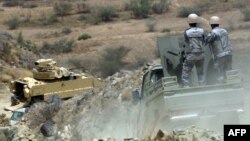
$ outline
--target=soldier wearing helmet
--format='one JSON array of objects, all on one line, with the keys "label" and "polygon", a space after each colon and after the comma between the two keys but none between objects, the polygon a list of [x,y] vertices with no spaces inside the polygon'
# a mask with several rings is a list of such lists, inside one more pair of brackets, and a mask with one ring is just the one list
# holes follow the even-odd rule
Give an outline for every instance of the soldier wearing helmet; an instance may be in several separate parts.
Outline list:
[{"label": "soldier wearing helmet", "polygon": [[218,83],[223,83],[225,80],[225,74],[227,70],[231,70],[232,68],[232,50],[229,39],[228,32],[223,28],[219,27],[220,23],[220,18],[217,16],[212,16],[210,19],[210,23],[212,30],[208,35],[207,38],[207,42],[210,43],[214,56],[214,67],[217,71],[218,72],[218,76],[217,79]]},{"label": "soldier wearing helmet", "polygon": [[196,14],[192,13],[193,14],[189,14],[188,18],[189,28],[185,30],[184,34],[185,42],[184,51],[185,59],[183,63],[182,75],[182,79],[183,87],[187,87],[191,86],[190,78],[190,74],[193,67],[196,66],[197,73],[198,75],[198,79],[199,85],[203,85],[204,83],[203,67],[204,61],[204,44],[205,38],[204,40],[205,34],[205,30],[197,26],[198,22],[198,17]]}]

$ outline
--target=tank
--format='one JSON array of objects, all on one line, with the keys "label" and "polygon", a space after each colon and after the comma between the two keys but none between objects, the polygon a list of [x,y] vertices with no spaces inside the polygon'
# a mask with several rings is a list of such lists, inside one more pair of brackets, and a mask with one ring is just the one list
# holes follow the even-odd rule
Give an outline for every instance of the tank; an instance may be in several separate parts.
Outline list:
[{"label": "tank", "polygon": [[34,62],[36,67],[33,70],[33,77],[27,77],[17,80],[11,81],[10,86],[10,90],[12,94],[11,101],[11,106],[5,107],[5,109],[13,111],[17,109],[22,108],[29,105],[39,101],[46,101],[52,95],[58,95],[62,99],[67,99],[72,97],[85,91],[97,88],[103,87],[104,83],[100,80],[88,74],[84,73],[75,73],[70,71],[66,68],[62,67],[58,67],[56,62],[52,59],[40,59]]}]

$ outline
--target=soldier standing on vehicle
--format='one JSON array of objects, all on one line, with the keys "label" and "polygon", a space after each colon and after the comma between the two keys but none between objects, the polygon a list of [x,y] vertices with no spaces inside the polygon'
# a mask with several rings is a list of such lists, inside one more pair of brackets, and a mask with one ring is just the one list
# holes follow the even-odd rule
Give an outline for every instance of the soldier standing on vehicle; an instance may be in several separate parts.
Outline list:
[{"label": "soldier standing on vehicle", "polygon": [[210,19],[210,23],[212,30],[208,35],[207,38],[207,42],[210,43],[214,56],[214,67],[216,70],[218,74],[218,75],[217,79],[218,83],[224,83],[225,81],[226,71],[232,69],[232,50],[229,39],[228,32],[223,28],[219,27],[220,23],[220,18],[217,16],[212,16]]},{"label": "soldier standing on vehicle", "polygon": [[184,32],[185,44],[184,51],[185,59],[183,63],[182,75],[182,79],[183,87],[189,87],[191,86],[191,82],[190,77],[192,68],[195,66],[197,71],[199,85],[203,85],[204,83],[203,67],[204,61],[204,44],[205,38],[204,40],[205,34],[205,32],[203,28],[197,27],[198,20],[198,16],[195,14],[193,13],[188,15],[188,21],[190,28],[189,28]]}]

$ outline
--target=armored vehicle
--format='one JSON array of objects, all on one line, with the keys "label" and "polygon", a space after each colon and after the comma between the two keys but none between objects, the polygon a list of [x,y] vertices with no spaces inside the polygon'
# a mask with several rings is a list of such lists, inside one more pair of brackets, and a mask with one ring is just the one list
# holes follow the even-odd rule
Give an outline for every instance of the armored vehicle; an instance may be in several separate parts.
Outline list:
[{"label": "armored vehicle", "polygon": [[88,74],[82,73],[78,74],[71,72],[67,69],[62,67],[58,67],[56,62],[51,59],[40,59],[35,62],[36,67],[33,71],[33,78],[29,77],[25,77],[25,78],[12,81],[10,85],[10,90],[13,95],[11,98],[11,106],[5,108],[12,111],[24,107],[33,103],[39,101],[47,100],[50,96],[56,94],[62,99],[66,99],[71,97],[84,91],[89,90],[94,88],[98,88],[103,86],[103,82],[99,80]]},{"label": "armored vehicle", "polygon": [[[143,77],[141,95],[143,98],[144,110],[145,124],[152,124],[147,127],[156,127],[150,129],[162,129],[166,128],[168,129],[184,127],[188,125],[200,125],[204,128],[210,128],[215,130],[219,130],[223,129],[223,124],[230,123],[230,124],[239,123],[239,114],[244,111],[244,103],[242,81],[239,70],[231,70],[226,73],[226,82],[221,84],[216,84],[216,72],[213,66],[213,55],[208,44],[206,45],[205,50],[204,72],[206,81],[206,85],[202,86],[198,86],[198,80],[195,68],[193,68],[191,76],[193,85],[189,88],[183,88],[181,84],[182,62],[184,61],[183,52],[184,48],[183,47],[184,40],[182,35],[175,35],[171,36],[161,36],[157,38],[157,42],[161,60],[161,64],[149,66]],[[168,127],[160,127],[165,124]]]}]

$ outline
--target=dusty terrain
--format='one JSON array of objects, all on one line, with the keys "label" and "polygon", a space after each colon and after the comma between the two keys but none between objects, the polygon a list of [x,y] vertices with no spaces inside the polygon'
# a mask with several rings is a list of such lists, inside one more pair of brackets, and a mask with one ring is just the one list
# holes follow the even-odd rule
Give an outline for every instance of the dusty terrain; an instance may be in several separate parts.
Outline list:
[{"label": "dusty terrain", "polygon": [[9,111],[5,111],[4,108],[5,106],[10,104],[10,92],[9,92],[7,87],[3,84],[0,84],[0,100],[1,98],[0,102],[1,100],[0,109],[0,113],[3,113],[7,115],[7,117],[10,117],[11,113]]},{"label": "dusty terrain", "polygon": [[[133,62],[137,61],[138,57],[142,57],[146,58],[146,62],[155,59],[156,42],[157,36],[165,34],[171,34],[182,33],[188,26],[185,18],[181,18],[177,17],[178,7],[185,5],[192,5],[200,0],[173,0],[169,11],[160,15],[154,14],[150,16],[156,22],[154,32],[148,32],[148,27],[146,24],[149,19],[139,19],[129,18],[131,14],[126,11],[122,11],[124,7],[124,1],[112,0],[107,0],[100,2],[100,0],[85,0],[89,5],[106,5],[111,4],[116,6],[121,12],[121,16],[110,22],[102,22],[97,25],[93,25],[76,20],[81,14],[69,14],[63,18],[59,17],[60,22],[53,25],[44,26],[36,25],[24,25],[10,31],[4,22],[13,17],[36,19],[53,13],[52,2],[38,0],[33,3],[38,3],[38,7],[30,9],[19,7],[0,7],[0,24],[1,32],[8,32],[16,39],[20,31],[25,39],[29,40],[36,44],[38,48],[45,42],[49,43],[63,39],[71,39],[75,41],[76,46],[71,53],[45,54],[39,57],[51,57],[56,60],[61,64],[71,67],[67,60],[74,58],[84,60],[98,58],[103,50],[108,47],[113,47],[124,46],[132,49],[125,58],[126,62]],[[56,117],[58,121],[63,120],[62,124],[57,125],[62,128],[61,133],[65,130],[65,139],[73,139],[77,140],[96,137],[110,136],[119,137],[130,136],[137,137],[141,131],[133,125],[138,122],[132,117],[138,114],[137,111],[130,111],[126,104],[117,109],[120,105],[116,98],[122,93],[130,92],[133,89],[140,86],[140,75],[136,75],[131,78],[125,73],[122,79],[116,79],[127,81],[126,83],[117,83],[117,85],[112,84],[104,91],[97,93],[100,99],[105,93],[107,97],[116,97],[109,101],[109,98],[91,103],[91,106],[83,104],[77,107],[75,103],[67,109],[67,105]],[[250,69],[249,65],[250,59],[249,55],[250,53],[249,42],[250,36],[249,32],[250,22],[244,21],[240,8],[231,8],[227,11],[226,7],[231,3],[227,4],[221,1],[217,0],[214,6],[219,5],[215,11],[207,11],[201,16],[206,19],[213,15],[217,15],[221,17],[222,22],[222,26],[228,28],[234,53],[234,57],[233,68],[241,70],[245,89],[246,89],[245,98],[245,112],[241,116],[241,123],[249,124],[250,110],[249,96],[250,86],[250,76],[249,78]],[[0,84],[0,113],[6,113],[8,117],[12,114],[2,109],[9,104],[10,96],[8,89]],[[86,33],[92,36],[90,39],[77,41],[77,37],[84,33]],[[72,32],[66,35],[61,34],[62,29],[66,27],[70,28]],[[36,128],[35,133],[40,140],[45,140]],[[68,124],[77,124],[75,130],[69,130]],[[113,115],[112,119],[120,119],[126,121],[120,123],[120,120],[108,121],[110,115]],[[92,107],[99,107],[88,112],[84,111],[84,108],[89,109]],[[160,33],[165,28],[169,29],[170,33]],[[63,117],[68,113],[72,112],[73,117]],[[246,6],[250,6],[249,1],[245,0],[243,2]],[[7,62],[3,63],[8,67],[14,65]],[[209,26],[202,24],[207,30],[210,30]],[[110,106],[110,101],[112,101],[115,107]],[[72,3],[79,2],[79,0],[72,0]],[[27,136],[30,136],[29,131],[26,129]],[[121,125],[125,128],[119,130]],[[80,118],[86,113],[85,118]],[[238,2],[235,0],[233,1],[229,0],[229,2]],[[103,106],[106,104],[106,111]],[[60,119],[60,116],[67,119]],[[120,115],[119,112],[125,112]],[[114,128],[117,132],[113,132]],[[71,135],[67,136],[69,132]]]}]

